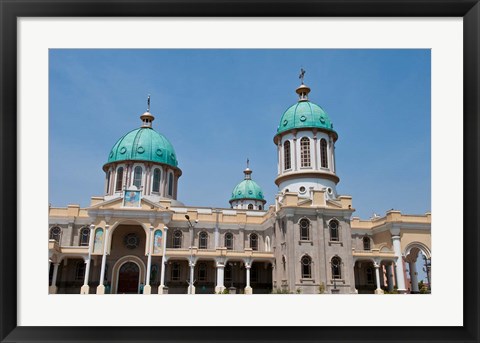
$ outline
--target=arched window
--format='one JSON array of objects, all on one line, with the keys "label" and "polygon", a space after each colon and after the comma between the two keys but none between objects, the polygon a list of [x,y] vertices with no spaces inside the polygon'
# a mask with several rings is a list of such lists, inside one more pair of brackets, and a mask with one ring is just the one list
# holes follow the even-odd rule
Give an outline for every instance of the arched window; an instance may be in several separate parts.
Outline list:
[{"label": "arched window", "polygon": [[159,168],[155,168],[154,171],[153,175],[152,192],[160,193],[160,186],[161,172]]},{"label": "arched window", "polygon": [[178,262],[174,262],[172,263],[171,274],[171,279],[172,281],[176,281],[180,280],[181,271],[180,269],[180,265]]},{"label": "arched window", "polygon": [[103,233],[104,233],[102,228],[97,228],[95,231],[94,241],[93,250],[94,253],[101,252],[103,249]]},{"label": "arched window", "polygon": [[262,210],[263,209],[262,205],[259,205],[258,208],[258,210]]},{"label": "arched window", "polygon": [[337,256],[336,256],[331,259],[332,277],[332,278],[337,279],[341,279],[341,259]]},{"label": "arched window", "polygon": [[142,167],[138,166],[137,165],[134,169],[134,176],[133,185],[140,189],[142,182]]},{"label": "arched window", "polygon": [[269,252],[270,251],[271,251],[270,239],[269,236],[266,236],[265,239],[265,251]]},{"label": "arched window", "polygon": [[226,233],[224,237],[224,243],[227,250],[233,250],[233,234],[231,233]]},{"label": "arched window", "polygon": [[108,194],[110,191],[110,183],[111,175],[111,171],[108,171],[106,177],[106,193]]},{"label": "arched window", "polygon": [[366,236],[364,237],[363,238],[363,250],[371,250],[370,242],[370,238]]},{"label": "arched window", "polygon": [[308,137],[304,137],[300,140],[301,158],[301,167],[310,167],[311,165],[310,145],[310,140]]},{"label": "arched window", "polygon": [[173,196],[173,175],[174,174],[170,173],[168,179],[168,194],[169,196]]},{"label": "arched window", "polygon": [[250,243],[250,248],[255,251],[258,250],[258,238],[257,234],[253,233],[251,234],[250,235],[250,239],[249,237]]},{"label": "arched window", "polygon": [[310,240],[309,230],[310,228],[310,222],[308,219],[304,218],[305,219],[301,219],[299,224],[300,228],[300,240]]},{"label": "arched window", "polygon": [[87,246],[89,245],[89,241],[90,229],[87,227],[85,227],[80,230],[79,246]]},{"label": "arched window", "polygon": [[284,271],[286,271],[286,258],[284,254],[282,257],[283,272]]},{"label": "arched window", "polygon": [[310,257],[306,255],[302,257],[301,262],[301,269],[302,277],[303,279],[308,278],[312,278],[311,269],[311,265],[312,261]]},{"label": "arched window", "polygon": [[179,230],[175,230],[173,234],[173,242],[172,247],[177,249],[182,247],[182,236],[183,236],[181,231]]},{"label": "arched window", "polygon": [[328,164],[327,149],[327,142],[326,140],[322,138],[320,142],[320,146],[321,162],[321,167],[326,168],[328,168]]},{"label": "arched window", "polygon": [[286,170],[291,169],[291,156],[290,141],[286,141],[284,144],[284,169]]},{"label": "arched window", "polygon": [[119,167],[117,170],[116,182],[115,191],[122,191],[123,179],[123,173],[124,169],[123,167]]},{"label": "arched window", "polygon": [[75,280],[77,281],[84,280],[85,274],[86,266],[84,261],[79,261],[76,263],[75,276]]},{"label": "arched window", "polygon": [[199,249],[207,249],[208,245],[208,234],[204,231],[199,234]]},{"label": "arched window", "polygon": [[51,228],[50,232],[49,239],[52,239],[59,243],[60,243],[61,233],[61,228],[57,226],[52,228]]},{"label": "arched window", "polygon": [[198,281],[206,281],[207,279],[207,267],[206,263],[202,262],[198,264]]},{"label": "arched window", "polygon": [[253,210],[253,204],[248,204],[248,208],[249,210]]},{"label": "arched window", "polygon": [[335,220],[331,220],[329,224],[330,234],[330,241],[339,241],[339,225],[337,221]]}]

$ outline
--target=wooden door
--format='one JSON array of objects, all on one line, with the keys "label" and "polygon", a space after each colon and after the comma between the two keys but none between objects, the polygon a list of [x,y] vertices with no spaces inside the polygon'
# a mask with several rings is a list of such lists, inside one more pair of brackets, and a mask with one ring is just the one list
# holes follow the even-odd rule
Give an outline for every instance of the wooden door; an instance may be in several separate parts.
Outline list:
[{"label": "wooden door", "polygon": [[127,262],[121,266],[120,271],[119,269],[118,287],[117,294],[133,293],[138,293],[139,281],[139,268],[135,263],[131,262]]}]

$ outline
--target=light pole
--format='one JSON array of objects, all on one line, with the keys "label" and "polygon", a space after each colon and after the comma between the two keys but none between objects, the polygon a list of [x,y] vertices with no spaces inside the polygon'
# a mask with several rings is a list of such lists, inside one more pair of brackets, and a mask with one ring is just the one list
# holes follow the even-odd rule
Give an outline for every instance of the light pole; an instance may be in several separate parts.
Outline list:
[{"label": "light pole", "polygon": [[190,254],[190,259],[189,263],[190,269],[190,277],[189,281],[187,281],[189,285],[188,290],[188,294],[194,294],[194,286],[195,280],[192,278],[194,278],[194,274],[195,262],[193,257],[192,248],[193,241],[194,227],[198,222],[198,219],[195,220],[195,224],[191,223],[189,215],[186,214],[185,217],[187,221],[189,227],[190,235],[190,248],[189,246]]}]

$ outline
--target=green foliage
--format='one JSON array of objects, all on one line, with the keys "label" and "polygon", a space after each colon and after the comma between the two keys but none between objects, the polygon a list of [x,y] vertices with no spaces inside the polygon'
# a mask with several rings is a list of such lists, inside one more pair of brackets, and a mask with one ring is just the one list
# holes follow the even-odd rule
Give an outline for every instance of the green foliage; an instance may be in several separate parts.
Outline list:
[{"label": "green foliage", "polygon": [[274,288],[271,293],[272,294],[292,294],[288,288]]},{"label": "green foliage", "polygon": [[425,294],[429,293],[429,290],[426,284],[424,284],[423,280],[419,282],[418,285],[419,290],[420,294]]},{"label": "green foliage", "polygon": [[399,294],[398,291],[397,287],[394,287],[394,288],[390,293],[387,288],[387,290],[384,290],[384,294]]}]

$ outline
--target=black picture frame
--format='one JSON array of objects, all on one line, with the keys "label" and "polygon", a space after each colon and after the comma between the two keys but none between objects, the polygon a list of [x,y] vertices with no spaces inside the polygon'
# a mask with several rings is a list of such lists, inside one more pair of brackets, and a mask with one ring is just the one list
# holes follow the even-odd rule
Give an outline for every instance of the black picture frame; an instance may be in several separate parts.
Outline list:
[{"label": "black picture frame", "polygon": [[[118,342],[122,341],[141,342],[171,341],[194,342],[198,341],[213,342],[320,341],[361,342],[384,341],[416,341],[420,342],[449,341],[476,342],[480,340],[479,321],[479,277],[480,273],[478,249],[480,245],[478,230],[478,176],[480,92],[480,5],[478,0],[415,0],[411,1],[391,0],[285,0],[235,1],[205,0],[163,1],[159,0],[141,1],[128,0],[120,1],[84,1],[80,0],[66,1],[39,0],[25,1],[0,0],[1,29],[0,124],[0,183],[0,259],[0,338],[2,342]],[[464,81],[464,188],[463,235],[464,239],[463,280],[457,280],[452,276],[452,292],[456,292],[457,287],[463,287],[464,326],[460,327],[347,327],[225,327],[90,327],[17,327],[17,240],[16,236],[17,220],[17,17],[61,17],[128,17],[177,16],[190,17],[199,16],[232,17],[242,16],[265,17],[327,16],[342,17],[463,17]],[[461,267],[461,257],[453,253],[452,258],[458,259]],[[328,316],[328,308],[322,313]]]}]

